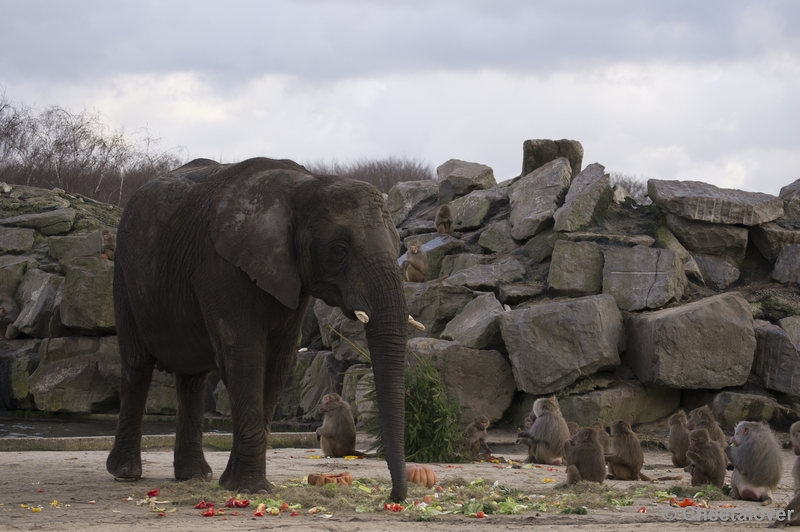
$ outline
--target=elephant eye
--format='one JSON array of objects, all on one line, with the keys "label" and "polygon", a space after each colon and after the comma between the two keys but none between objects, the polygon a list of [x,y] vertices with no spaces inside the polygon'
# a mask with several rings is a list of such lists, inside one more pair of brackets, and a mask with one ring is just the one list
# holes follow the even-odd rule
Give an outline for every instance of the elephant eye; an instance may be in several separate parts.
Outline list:
[{"label": "elephant eye", "polygon": [[348,250],[347,246],[343,244],[337,242],[331,249],[331,255],[334,260],[341,261],[347,256]]}]

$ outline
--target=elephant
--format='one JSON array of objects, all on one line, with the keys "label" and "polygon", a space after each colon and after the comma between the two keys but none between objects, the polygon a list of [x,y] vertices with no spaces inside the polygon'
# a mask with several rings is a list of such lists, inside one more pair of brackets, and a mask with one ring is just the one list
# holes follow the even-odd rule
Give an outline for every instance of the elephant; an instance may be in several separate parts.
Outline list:
[{"label": "elephant", "polygon": [[409,316],[396,260],[400,249],[399,236],[380,192],[369,183],[332,176],[316,176],[294,161],[255,158],[231,165],[199,158],[141,187],[128,201],[117,232],[114,279],[115,314],[121,360],[120,410],[114,446],[107,459],[107,470],[118,479],[141,479],[141,421],[154,367],[175,374],[178,404],[173,466],[176,480],[213,478],[202,451],[203,397],[207,374],[217,368],[229,394],[232,412],[233,445],[229,460],[218,484],[235,492],[270,492],[273,488],[266,475],[266,451],[272,417],[289,372],[305,310],[312,296],[340,309],[350,318],[364,321],[374,371],[382,437],[392,482],[391,499],[404,500],[408,489],[404,452],[404,362]]}]

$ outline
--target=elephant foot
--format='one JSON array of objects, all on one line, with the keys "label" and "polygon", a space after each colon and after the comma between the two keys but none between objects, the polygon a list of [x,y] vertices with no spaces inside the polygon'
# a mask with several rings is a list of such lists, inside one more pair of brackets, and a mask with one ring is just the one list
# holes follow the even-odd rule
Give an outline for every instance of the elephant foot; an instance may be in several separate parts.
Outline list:
[{"label": "elephant foot", "polygon": [[195,479],[205,481],[211,481],[213,477],[212,469],[202,456],[198,458],[175,460],[174,467],[175,476],[176,480],[181,481]]},{"label": "elephant foot", "polygon": [[109,455],[106,466],[109,473],[119,480],[139,480],[142,475],[141,457],[139,452],[124,451],[115,446]]},{"label": "elephant foot", "polygon": [[264,477],[258,478],[251,477],[237,478],[231,475],[224,481],[221,477],[219,484],[224,488],[235,493],[239,493],[258,494],[256,493],[267,494],[273,492],[276,487]]}]

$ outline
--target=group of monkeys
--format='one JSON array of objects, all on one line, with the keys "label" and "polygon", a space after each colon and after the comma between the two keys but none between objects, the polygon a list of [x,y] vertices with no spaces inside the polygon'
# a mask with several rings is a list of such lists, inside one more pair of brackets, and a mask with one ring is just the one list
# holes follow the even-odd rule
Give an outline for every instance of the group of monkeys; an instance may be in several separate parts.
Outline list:
[{"label": "group of monkeys", "polygon": [[[419,240],[415,239],[408,242],[408,251],[404,260],[401,266],[405,272],[406,280],[412,282],[425,282],[428,271],[428,261],[426,252],[422,249],[422,245]],[[452,235],[454,227],[454,223],[450,206],[446,203],[438,207],[435,219],[435,227],[439,235]]]}]

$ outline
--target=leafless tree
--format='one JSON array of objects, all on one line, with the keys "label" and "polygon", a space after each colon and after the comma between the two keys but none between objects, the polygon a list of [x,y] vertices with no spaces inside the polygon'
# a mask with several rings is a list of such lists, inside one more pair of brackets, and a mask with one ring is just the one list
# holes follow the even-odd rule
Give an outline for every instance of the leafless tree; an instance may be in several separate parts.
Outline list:
[{"label": "leafless tree", "polygon": [[434,178],[433,170],[430,164],[418,159],[411,159],[395,157],[390,157],[383,159],[360,159],[354,162],[348,162],[344,163],[337,161],[330,163],[319,161],[303,164],[308,170],[321,175],[336,175],[364,181],[371,183],[382,192],[386,192],[399,182],[424,180]]}]

